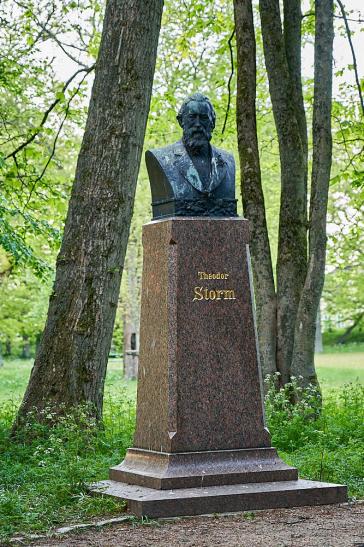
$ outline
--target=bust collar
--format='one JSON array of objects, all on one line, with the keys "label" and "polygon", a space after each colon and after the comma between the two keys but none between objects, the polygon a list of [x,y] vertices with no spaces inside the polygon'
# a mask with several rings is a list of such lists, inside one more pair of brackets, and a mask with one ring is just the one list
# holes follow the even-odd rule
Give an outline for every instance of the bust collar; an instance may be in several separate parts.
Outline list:
[{"label": "bust collar", "polygon": [[202,193],[207,194],[211,193],[214,190],[223,182],[226,176],[227,169],[227,165],[220,152],[215,147],[211,145],[211,171],[208,189],[204,188],[197,171],[182,141],[178,141],[175,145],[173,150],[175,157],[175,163],[182,176],[197,190]]}]

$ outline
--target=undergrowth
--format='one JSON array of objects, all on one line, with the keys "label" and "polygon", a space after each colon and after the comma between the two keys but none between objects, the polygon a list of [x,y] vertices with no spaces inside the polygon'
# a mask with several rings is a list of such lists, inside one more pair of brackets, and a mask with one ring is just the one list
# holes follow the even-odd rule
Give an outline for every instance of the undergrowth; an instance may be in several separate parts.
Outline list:
[{"label": "undergrowth", "polygon": [[[4,403],[0,408],[0,543],[19,533],[40,533],[68,522],[86,521],[97,515],[114,514],[124,511],[123,504],[110,498],[89,496],[87,484],[107,478],[109,466],[119,463],[123,458],[127,447],[131,446],[135,420],[135,401],[126,391],[105,400],[103,429],[88,419],[86,409],[81,409],[59,422],[56,426],[52,426],[52,418],[49,414],[49,424],[39,424],[29,418],[25,433],[14,439],[10,439],[10,430],[17,408],[11,403]],[[363,469],[364,453],[364,388],[359,385],[348,385],[326,396],[322,406],[314,387],[302,392],[296,380],[284,389],[278,391],[273,387],[274,381],[268,378],[270,385],[266,398],[266,414],[272,437],[272,443],[286,462],[298,467],[301,477],[347,484],[351,497],[364,497]],[[292,406],[292,398],[300,401]]]},{"label": "undergrowth", "polygon": [[[354,498],[364,498],[364,387],[360,384],[349,384],[327,393],[322,404],[321,397],[316,387],[311,386],[304,390],[299,387],[299,383],[295,378],[283,388],[276,390],[274,378],[266,378],[269,385],[265,401],[267,420],[272,437],[272,443],[278,450],[280,455],[285,462],[297,467],[301,478],[344,484],[348,486],[349,495]],[[296,404],[292,404],[292,400],[297,400]]]},{"label": "undergrowth", "polygon": [[[123,458],[127,447],[131,446],[135,420],[135,401],[129,399],[121,392],[117,401],[113,399],[105,400],[104,427],[100,428],[88,418],[87,409],[80,408],[73,414],[64,418],[55,426],[35,422],[29,419],[24,432],[14,439],[9,436],[16,409],[12,403],[5,403],[0,408],[0,542],[17,533],[38,533],[71,521],[74,522],[105,513],[112,514],[124,511],[124,504],[108,497],[89,496],[87,485],[94,482],[108,478],[108,469],[111,463],[119,463]],[[46,417],[51,424],[53,418],[50,412]]]}]

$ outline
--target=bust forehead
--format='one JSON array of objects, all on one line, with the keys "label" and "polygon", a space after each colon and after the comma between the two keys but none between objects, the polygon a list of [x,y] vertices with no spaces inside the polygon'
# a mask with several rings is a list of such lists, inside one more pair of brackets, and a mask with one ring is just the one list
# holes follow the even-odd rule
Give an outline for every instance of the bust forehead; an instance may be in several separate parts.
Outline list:
[{"label": "bust forehead", "polygon": [[[183,128],[184,124],[187,119],[187,115],[190,119],[192,114],[193,116],[198,115],[205,117],[208,117],[212,130],[215,126],[215,121],[216,117],[214,109],[211,103],[208,98],[200,93],[197,93],[185,99],[178,113],[177,118],[179,125]],[[185,119],[185,122],[182,121]]]},{"label": "bust forehead", "polygon": [[209,106],[206,101],[202,101],[190,100],[186,106],[186,114],[189,113],[210,114],[210,110]]}]

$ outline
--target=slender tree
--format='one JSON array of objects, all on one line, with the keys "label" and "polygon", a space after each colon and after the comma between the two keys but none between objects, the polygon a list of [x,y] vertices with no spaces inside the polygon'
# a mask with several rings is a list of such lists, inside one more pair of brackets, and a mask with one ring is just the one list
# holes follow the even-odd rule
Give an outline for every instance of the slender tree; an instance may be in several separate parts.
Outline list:
[{"label": "slender tree", "polygon": [[[286,9],[294,23],[285,17],[283,30],[281,19],[279,0],[260,0],[260,9],[264,52],[274,116],[278,137],[281,174],[281,191],[278,245],[278,254],[276,271],[277,277],[277,368],[284,384],[289,378],[293,348],[295,321],[301,292],[305,278],[307,266],[307,191],[306,187],[307,175],[307,159],[304,143],[306,139],[303,135],[305,128],[301,120],[305,115],[298,98],[297,79],[300,85],[300,24],[295,23],[298,12],[300,18],[300,0],[290,0],[292,6]],[[292,47],[289,63],[286,55]]]},{"label": "slender tree", "polygon": [[276,372],[276,297],[271,256],[265,211],[264,197],[262,188],[256,120],[256,46],[252,5],[250,1],[234,0],[234,15],[235,19],[238,63],[237,68],[237,125],[238,145],[241,170],[241,189],[244,211],[247,218],[251,221],[252,233],[250,246],[253,259],[254,278],[259,342],[262,367],[266,374]]},{"label": "slender tree", "polygon": [[[276,285],[275,290],[271,262],[259,163],[255,116],[255,50],[254,27],[251,2],[235,0],[238,75],[237,88],[237,122],[244,212],[253,224],[252,252],[256,294],[258,329],[264,373],[280,372],[282,385],[294,374],[302,375],[304,384],[317,382],[313,361],[316,316],[323,285],[326,241],[325,226],[331,158],[331,131],[330,127],[333,19],[332,1],[316,2],[315,77],[313,139],[313,164],[311,185],[310,224],[307,220],[308,140],[301,79],[301,0],[283,0],[284,19],[282,24],[279,0],[260,0],[259,4],[265,61],[279,146],[281,175],[281,188]],[[309,227],[309,250],[306,245]]]},{"label": "slender tree", "polygon": [[313,122],[312,132],[313,148],[309,225],[309,245],[308,268],[304,285],[301,295],[295,323],[294,348],[291,368],[294,375],[303,377],[309,382],[315,381],[316,377],[314,365],[314,345],[317,313],[324,283],[325,269],[326,239],[326,221],[332,153],[331,119],[333,44],[334,33],[333,28],[333,0],[317,0],[315,4],[315,52]]},{"label": "slender tree", "polygon": [[46,325],[26,392],[20,409],[15,427],[23,420],[29,411],[35,410],[41,418],[42,409],[52,407],[56,414],[81,403],[88,403],[96,418],[101,418],[104,381],[133,207],[136,184],[150,100],[162,10],[164,0],[107,0],[102,36],[84,136],[78,160],[61,249],[57,260],[56,277],[50,300]]}]

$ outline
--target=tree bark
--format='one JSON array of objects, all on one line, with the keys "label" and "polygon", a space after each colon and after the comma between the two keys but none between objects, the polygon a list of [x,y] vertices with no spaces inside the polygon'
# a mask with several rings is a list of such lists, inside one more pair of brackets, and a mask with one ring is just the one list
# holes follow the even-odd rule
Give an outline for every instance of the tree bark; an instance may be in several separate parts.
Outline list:
[{"label": "tree bark", "polygon": [[[290,78],[292,86],[293,96],[293,100],[295,107],[295,112],[299,128],[305,159],[307,160],[308,155],[307,126],[304,104],[301,76],[301,31],[302,21],[301,0],[284,0],[283,4],[284,12],[284,37],[285,51]],[[306,166],[306,196],[307,194],[307,164]]]},{"label": "tree bark", "polygon": [[257,318],[257,327],[259,339],[260,356],[263,374],[273,374],[276,370],[276,299],[269,240],[265,212],[264,196],[262,187],[256,121],[256,49],[252,5],[251,1],[241,0],[234,0],[234,10],[237,46],[237,121],[238,143],[241,172],[241,191],[245,216],[251,221],[252,234],[250,246],[252,257]]},{"label": "tree bark", "polygon": [[306,204],[307,158],[300,128],[304,114],[299,118],[296,113],[304,106],[299,104],[293,81],[298,82],[298,68],[294,69],[295,77],[291,76],[286,51],[289,46],[288,37],[294,39],[296,51],[300,26],[286,24],[286,43],[282,30],[279,0],[259,0],[264,52],[275,123],[278,136],[281,172],[281,197],[277,265],[277,368],[281,375],[281,383],[286,383],[290,378],[296,316],[307,268],[307,217]]},{"label": "tree bark", "polygon": [[139,338],[140,310],[140,301],[137,283],[138,276],[137,267],[137,250],[136,241],[130,241],[128,248],[126,272],[127,272],[127,294],[125,299],[124,328],[124,339],[123,348],[124,358],[124,375],[126,380],[136,379],[138,374]]},{"label": "tree bark", "polygon": [[30,359],[31,355],[30,348],[30,343],[29,336],[28,336],[24,334],[22,336],[23,343],[22,346],[21,358],[24,359]]},{"label": "tree bark", "polygon": [[33,408],[40,417],[42,409],[50,406],[58,414],[78,404],[88,403],[91,413],[100,419],[102,412],[104,382],[133,207],[135,191],[151,94],[163,0],[108,0],[86,127],[77,166],[61,249],[57,260],[55,284],[50,299],[47,321],[30,379],[18,416],[18,424]]},{"label": "tree bark", "polygon": [[332,87],[332,62],[334,33],[333,28],[333,0],[315,0],[315,50],[313,124],[313,152],[310,209],[309,252],[309,262],[307,274],[302,292],[296,321],[292,370],[293,375],[303,377],[301,382],[304,386],[317,381],[314,364],[314,348],[316,321],[317,312],[324,282],[326,243],[326,219],[332,152],[331,119]]},{"label": "tree bark", "polygon": [[323,345],[322,330],[321,317],[320,306],[319,304],[317,313],[316,320],[315,341],[314,348],[315,353],[322,353],[323,351]]}]

